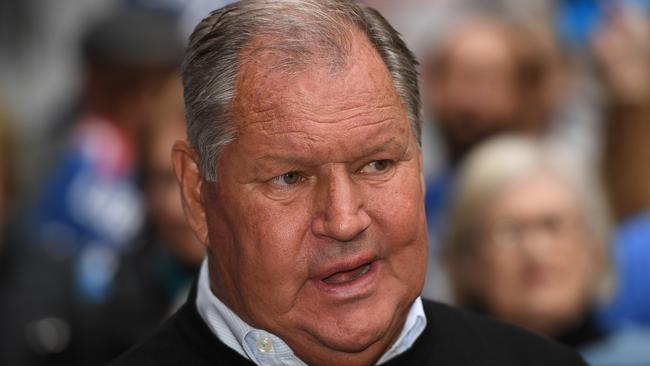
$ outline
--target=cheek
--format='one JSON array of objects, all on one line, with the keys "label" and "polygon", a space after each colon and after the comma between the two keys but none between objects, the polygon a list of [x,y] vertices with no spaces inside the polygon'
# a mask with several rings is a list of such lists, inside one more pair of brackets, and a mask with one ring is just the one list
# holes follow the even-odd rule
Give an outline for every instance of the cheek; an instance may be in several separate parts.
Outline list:
[{"label": "cheek", "polygon": [[395,177],[391,184],[378,189],[370,190],[367,194],[367,210],[372,219],[372,229],[370,233],[381,246],[381,250],[386,258],[389,258],[390,268],[393,277],[397,278],[401,283],[414,290],[420,290],[419,285],[424,278],[428,246],[427,241],[426,219],[424,214],[422,184],[419,175],[413,174],[407,178]]},{"label": "cheek", "polygon": [[589,247],[590,243],[579,243],[578,245],[570,246],[562,255],[558,255],[557,258],[562,270],[560,274],[566,281],[559,282],[561,286],[566,288],[567,292],[578,294],[583,294],[587,292],[591,286],[597,270],[597,260],[594,249]]},{"label": "cheek", "polygon": [[524,288],[521,259],[517,257],[515,253],[505,253],[494,250],[490,250],[486,249],[478,253],[478,262],[475,275],[483,294],[488,301],[494,304],[501,304],[510,301],[513,296],[519,296],[522,292]]},{"label": "cheek", "polygon": [[244,202],[239,202],[235,207],[241,207],[242,211],[233,217],[232,227],[246,228],[235,233],[235,248],[240,251],[236,270],[239,275],[239,283],[250,292],[245,300],[250,303],[264,304],[269,312],[283,312],[292,301],[307,278],[307,263],[305,249],[303,244],[308,215],[305,207],[298,204],[282,206],[261,197]]},{"label": "cheek", "polygon": [[281,260],[285,257],[296,253],[300,248],[310,221],[309,209],[304,202],[295,202],[285,205],[279,204],[263,197],[258,197],[239,205],[243,207],[242,213],[238,219],[240,223],[237,227],[248,228],[241,233],[246,237],[246,241],[250,241],[257,252],[265,252],[277,256],[276,260]]},{"label": "cheek", "polygon": [[402,237],[402,241],[410,239],[415,240],[422,234],[422,230],[426,230],[426,225],[422,225],[425,219],[422,183],[417,169],[413,167],[397,175],[387,184],[379,188],[371,187],[366,190],[366,207],[374,222],[378,226],[386,229],[386,235]]},{"label": "cheek", "polygon": [[521,260],[513,253],[505,253],[495,250],[491,251],[491,252],[483,254],[482,257],[485,264],[483,267],[486,269],[486,273],[492,278],[499,278],[497,279],[505,280],[510,277],[517,278],[516,274],[520,271],[520,267],[519,263]]}]

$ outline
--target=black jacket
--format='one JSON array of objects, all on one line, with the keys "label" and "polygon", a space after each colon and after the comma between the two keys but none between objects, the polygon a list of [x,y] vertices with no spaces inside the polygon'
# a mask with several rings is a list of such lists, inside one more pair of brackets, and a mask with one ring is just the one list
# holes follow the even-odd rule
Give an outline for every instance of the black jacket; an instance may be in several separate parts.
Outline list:
[{"label": "black jacket", "polygon": [[[424,307],[428,323],[426,328],[410,350],[383,364],[387,366],[448,365],[541,366],[553,366],[586,365],[576,353],[565,347],[515,327],[500,323],[484,317],[425,300]],[[111,366],[185,365],[254,365],[242,357],[238,353],[219,341],[203,321],[196,308],[193,293],[187,303],[156,332],[142,343],[133,348],[112,363]]]}]

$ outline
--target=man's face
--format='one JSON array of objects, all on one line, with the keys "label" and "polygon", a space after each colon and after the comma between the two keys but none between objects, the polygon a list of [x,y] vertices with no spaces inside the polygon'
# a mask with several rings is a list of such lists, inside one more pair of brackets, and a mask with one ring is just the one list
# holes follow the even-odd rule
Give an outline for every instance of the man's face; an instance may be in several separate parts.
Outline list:
[{"label": "man's face", "polygon": [[185,134],[184,129],[184,122],[181,115],[170,115],[179,120],[175,121],[165,121],[159,120],[160,126],[159,130],[150,133],[149,151],[146,169],[149,169],[149,178],[145,187],[147,202],[155,232],[160,238],[164,239],[164,243],[176,258],[184,265],[190,268],[198,268],[205,255],[205,247],[196,238],[185,219],[179,196],[179,188],[169,160],[169,149],[178,138],[182,138]]},{"label": "man's face", "polygon": [[515,58],[506,36],[492,26],[479,23],[470,25],[450,40],[446,50],[443,70],[436,70],[437,75],[428,78],[425,88],[427,88],[428,104],[435,114],[437,123],[453,148],[462,153],[490,135],[508,129],[512,129],[523,123],[519,114],[523,99],[518,95],[522,93],[517,87]]},{"label": "man's face", "polygon": [[203,183],[203,203],[209,241],[212,287],[214,293],[250,325],[270,331],[284,339],[301,358],[310,363],[332,363],[338,357],[370,352],[377,358],[400,333],[408,309],[422,289],[427,251],[420,150],[410,130],[405,111],[384,64],[364,38],[355,39],[349,64],[336,72],[317,66],[293,76],[271,71],[262,66],[264,59],[243,66],[238,81],[234,112],[239,127],[237,139],[225,148],[219,157],[218,179],[216,183]]},{"label": "man's face", "polygon": [[149,214],[155,233],[162,242],[181,263],[190,268],[198,268],[205,256],[205,246],[199,242],[186,221],[181,203],[179,199],[179,187],[170,161],[169,150],[176,140],[185,137],[185,123],[182,90],[182,84],[175,73],[164,84],[159,92],[154,97],[156,107],[152,112],[148,127],[146,138],[144,166],[148,177],[144,186]]}]

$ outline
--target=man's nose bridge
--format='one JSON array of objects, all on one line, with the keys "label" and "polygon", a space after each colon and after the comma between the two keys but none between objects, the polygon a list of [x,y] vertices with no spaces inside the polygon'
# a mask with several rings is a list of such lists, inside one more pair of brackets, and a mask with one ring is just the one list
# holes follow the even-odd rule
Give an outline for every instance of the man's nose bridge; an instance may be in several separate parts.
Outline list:
[{"label": "man's nose bridge", "polygon": [[360,208],[362,200],[356,184],[345,169],[336,168],[331,170],[327,180],[326,195],[324,204],[325,214],[329,220],[343,219],[347,216],[354,215]]},{"label": "man's nose bridge", "polygon": [[363,193],[359,185],[351,176],[345,167],[340,167],[330,170],[325,181],[325,190],[326,194],[322,203],[321,224],[315,227],[323,234],[340,241],[349,241],[354,239],[370,225],[370,218],[365,212],[363,208],[364,202]]}]

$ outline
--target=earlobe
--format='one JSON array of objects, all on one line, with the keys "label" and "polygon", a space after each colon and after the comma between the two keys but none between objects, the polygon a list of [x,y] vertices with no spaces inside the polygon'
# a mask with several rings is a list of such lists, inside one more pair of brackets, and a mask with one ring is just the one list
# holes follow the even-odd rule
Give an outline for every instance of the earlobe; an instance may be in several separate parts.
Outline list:
[{"label": "earlobe", "polygon": [[208,234],[205,209],[202,191],[203,180],[201,175],[198,155],[195,150],[190,147],[186,140],[177,140],[172,149],[172,162],[177,179],[180,187],[181,199],[186,219],[192,230],[202,244],[208,247]]}]

